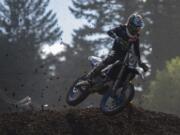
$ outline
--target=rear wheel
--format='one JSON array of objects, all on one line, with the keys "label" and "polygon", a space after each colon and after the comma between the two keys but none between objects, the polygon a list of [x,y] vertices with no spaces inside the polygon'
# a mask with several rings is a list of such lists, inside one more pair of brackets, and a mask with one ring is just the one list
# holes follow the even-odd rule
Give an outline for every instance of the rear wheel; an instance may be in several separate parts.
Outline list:
[{"label": "rear wheel", "polygon": [[126,89],[123,89],[122,87],[118,89],[117,90],[115,94],[115,96],[111,96],[113,95],[112,90],[110,90],[103,96],[100,104],[100,108],[103,113],[107,115],[113,115],[123,110],[132,99],[133,99],[134,95],[134,86],[131,84],[129,84]]},{"label": "rear wheel", "polygon": [[70,106],[74,106],[80,103],[85,99],[86,99],[89,94],[89,86],[84,85],[82,86],[76,86],[76,84],[82,81],[86,80],[86,76],[85,75],[81,77],[76,80],[70,88],[67,94],[66,99],[67,104],[72,105]]}]

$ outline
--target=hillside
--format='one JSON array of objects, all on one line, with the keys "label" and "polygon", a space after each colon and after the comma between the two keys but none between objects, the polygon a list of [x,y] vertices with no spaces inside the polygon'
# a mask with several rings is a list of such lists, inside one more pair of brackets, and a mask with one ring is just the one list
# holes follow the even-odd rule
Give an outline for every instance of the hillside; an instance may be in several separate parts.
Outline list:
[{"label": "hillside", "polygon": [[118,115],[112,116],[106,116],[101,113],[98,108],[80,109],[72,109],[61,112],[53,111],[26,112],[14,113],[7,113],[1,114],[0,119],[0,135],[180,135],[180,118],[173,115],[162,113],[149,111],[141,109],[137,109],[133,107],[133,110],[126,109]]}]

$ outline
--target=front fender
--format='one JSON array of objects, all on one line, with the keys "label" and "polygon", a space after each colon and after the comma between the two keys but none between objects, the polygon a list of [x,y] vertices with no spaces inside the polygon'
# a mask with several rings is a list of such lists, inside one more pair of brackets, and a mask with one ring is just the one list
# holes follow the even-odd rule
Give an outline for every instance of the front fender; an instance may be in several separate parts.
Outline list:
[{"label": "front fender", "polygon": [[88,59],[92,67],[94,67],[98,65],[102,60],[101,58],[94,56],[89,56]]}]

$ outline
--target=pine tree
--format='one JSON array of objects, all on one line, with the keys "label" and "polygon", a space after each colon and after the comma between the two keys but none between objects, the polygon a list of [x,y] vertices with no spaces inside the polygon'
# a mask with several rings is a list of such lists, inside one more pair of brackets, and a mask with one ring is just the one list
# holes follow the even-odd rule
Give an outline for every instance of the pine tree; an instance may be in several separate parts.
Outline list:
[{"label": "pine tree", "polygon": [[0,73],[2,78],[1,83],[1,88],[8,89],[9,95],[13,91],[20,93],[19,96],[23,93],[32,95],[32,91],[35,91],[34,95],[38,98],[41,89],[44,89],[47,79],[49,70],[49,65],[52,64],[52,59],[56,58],[48,58],[44,60],[41,59],[39,51],[43,44],[52,44],[59,39],[62,33],[61,29],[59,28],[57,19],[55,14],[52,10],[48,10],[49,0],[5,0],[2,2],[0,2],[0,62],[1,60],[0,66],[1,68]]},{"label": "pine tree", "polygon": [[61,33],[61,31],[59,27],[57,27],[57,23],[56,14],[52,12],[52,10],[46,11],[47,7],[49,3],[49,0],[44,1],[42,0],[4,0],[4,4],[0,3],[0,14],[1,19],[0,21],[1,31],[0,31],[3,36],[8,39],[9,42],[18,43],[23,42],[28,40],[29,42],[25,43],[28,44],[36,44],[47,43],[51,43],[55,41],[60,37]]},{"label": "pine tree", "polygon": [[94,49],[94,50],[98,50],[104,47],[111,47],[112,43],[112,39],[108,38],[106,33],[109,29],[117,26],[121,23],[125,23],[126,20],[131,13],[142,10],[141,9],[142,3],[137,0],[126,0],[120,1],[116,0],[108,1],[103,0],[99,1],[89,1],[73,0],[73,7],[70,7],[70,9],[75,16],[77,18],[86,19],[88,24],[84,25],[81,29],[75,30],[74,39],[74,44],[75,46],[77,42],[76,38],[78,41],[83,40],[87,41]]},{"label": "pine tree", "polygon": [[151,55],[150,60],[152,64],[153,72],[153,77],[152,75],[153,78],[157,69],[162,69],[165,65],[165,61],[178,55],[179,55],[180,46],[178,45],[180,33],[179,28],[180,20],[179,11],[180,1],[176,0],[170,0],[172,1],[166,0],[150,0],[152,1],[147,1],[145,4],[144,9],[149,10],[152,24],[152,26],[150,30],[152,34],[150,36],[152,42],[153,48],[153,55]]}]

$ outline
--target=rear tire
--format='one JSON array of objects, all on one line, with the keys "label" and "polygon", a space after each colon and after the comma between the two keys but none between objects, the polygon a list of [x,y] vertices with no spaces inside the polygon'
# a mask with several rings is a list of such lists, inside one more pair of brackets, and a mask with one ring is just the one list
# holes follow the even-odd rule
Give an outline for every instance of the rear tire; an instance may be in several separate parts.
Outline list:
[{"label": "rear tire", "polygon": [[[118,100],[120,100],[116,108],[107,108],[107,105],[106,105],[109,100],[112,99],[111,103],[112,102],[116,102],[117,101],[113,98],[112,97],[112,90],[107,91],[107,93],[103,96],[100,104],[100,108],[102,112],[106,115],[114,115],[122,111],[128,104],[133,98],[135,93],[133,84],[129,84],[127,89],[123,92],[125,92],[124,95],[125,96],[120,97],[122,98]],[[112,107],[111,105],[110,107]]]}]

